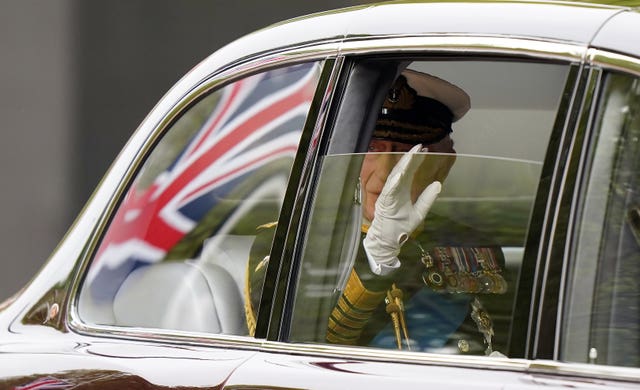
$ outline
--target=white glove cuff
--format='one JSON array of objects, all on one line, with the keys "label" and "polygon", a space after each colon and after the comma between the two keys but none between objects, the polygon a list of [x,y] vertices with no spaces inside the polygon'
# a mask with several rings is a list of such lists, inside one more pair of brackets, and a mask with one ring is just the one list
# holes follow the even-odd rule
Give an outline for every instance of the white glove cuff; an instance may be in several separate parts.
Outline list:
[{"label": "white glove cuff", "polygon": [[400,267],[401,263],[397,257],[394,257],[384,261],[386,263],[379,263],[373,259],[368,250],[367,245],[363,245],[366,255],[368,263],[372,272],[377,275],[384,276],[389,274],[396,270]]}]

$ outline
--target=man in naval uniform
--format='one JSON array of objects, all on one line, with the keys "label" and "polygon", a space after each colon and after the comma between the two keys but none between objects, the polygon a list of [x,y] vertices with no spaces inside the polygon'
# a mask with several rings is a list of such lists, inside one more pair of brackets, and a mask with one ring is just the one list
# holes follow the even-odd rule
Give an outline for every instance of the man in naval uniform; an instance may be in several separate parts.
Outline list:
[{"label": "man in naval uniform", "polygon": [[326,339],[331,343],[417,350],[492,354],[493,323],[481,302],[482,295],[505,293],[507,286],[502,274],[504,260],[501,249],[488,238],[468,227],[429,212],[455,159],[451,124],[462,117],[470,108],[470,99],[463,90],[445,81],[427,74],[406,70],[398,78],[389,92],[378,118],[375,131],[361,169],[361,183],[363,218],[362,240],[354,266],[347,283],[330,316]]},{"label": "man in naval uniform", "polygon": [[[391,88],[379,115],[360,174],[363,213],[362,238],[353,269],[328,321],[326,341],[330,343],[432,351],[453,350],[458,353],[491,354],[493,331],[491,318],[482,305],[480,297],[487,294],[502,294],[508,286],[501,274],[505,263],[502,251],[493,241],[468,227],[429,212],[456,157],[451,136],[451,124],[462,117],[470,108],[470,99],[463,90],[445,81],[427,74],[405,69]],[[253,334],[268,257],[275,227],[275,223],[259,227],[248,264],[245,291],[245,310],[249,334]]]}]

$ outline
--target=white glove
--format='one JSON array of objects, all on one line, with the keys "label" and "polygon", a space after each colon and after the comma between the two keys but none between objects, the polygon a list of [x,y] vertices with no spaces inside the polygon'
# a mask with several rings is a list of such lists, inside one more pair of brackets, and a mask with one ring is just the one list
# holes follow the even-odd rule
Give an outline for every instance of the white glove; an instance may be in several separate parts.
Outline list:
[{"label": "white glove", "polygon": [[391,171],[375,204],[374,218],[363,241],[363,244],[371,270],[378,275],[385,275],[400,267],[399,255],[401,246],[406,242],[409,236],[425,218],[441,189],[441,182],[435,181],[426,187],[413,205],[411,198],[411,190],[414,174],[424,159],[424,154],[417,154],[421,149],[422,145],[418,144],[403,156]]}]

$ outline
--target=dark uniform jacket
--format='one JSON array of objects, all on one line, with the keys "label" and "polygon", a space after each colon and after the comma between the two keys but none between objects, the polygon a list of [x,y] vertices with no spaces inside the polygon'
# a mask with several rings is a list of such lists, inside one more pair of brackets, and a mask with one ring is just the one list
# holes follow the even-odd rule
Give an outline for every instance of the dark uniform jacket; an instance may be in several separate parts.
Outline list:
[{"label": "dark uniform jacket", "polygon": [[[430,214],[427,226],[405,243],[399,256],[401,267],[390,275],[382,276],[372,274],[361,245],[348,281],[328,319],[326,339],[329,343],[431,351],[453,348],[455,352],[479,354],[492,352],[493,322],[482,304],[484,297],[505,293],[507,286],[503,276],[504,258],[501,249],[490,239],[468,227]],[[253,334],[266,266],[274,226],[261,227],[262,233],[257,236],[248,265],[245,308],[249,330]],[[364,226],[361,239],[367,233]]]},{"label": "dark uniform jacket", "polygon": [[389,275],[381,276],[372,273],[361,248],[346,286],[330,316],[326,340],[333,343],[433,351],[453,348],[462,353],[490,353],[492,349],[493,328],[491,318],[482,303],[483,296],[506,293],[507,286],[503,276],[504,260],[502,250],[489,239],[470,228],[436,216],[428,216],[427,225],[421,233],[406,242],[399,256],[401,267]]}]

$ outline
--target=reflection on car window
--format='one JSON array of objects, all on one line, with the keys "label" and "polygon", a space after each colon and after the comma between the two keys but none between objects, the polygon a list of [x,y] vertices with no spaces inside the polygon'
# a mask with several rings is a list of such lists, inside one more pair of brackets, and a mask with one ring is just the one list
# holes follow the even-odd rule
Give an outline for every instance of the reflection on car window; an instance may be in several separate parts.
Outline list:
[{"label": "reflection on car window", "polygon": [[[367,153],[331,155],[324,158],[303,255],[290,334],[291,340],[442,353],[508,356],[514,304],[519,278],[533,275],[520,275],[524,248],[543,161],[568,68],[561,65],[488,62],[414,62],[395,80],[379,112]],[[523,97],[522,90],[536,91]]]},{"label": "reflection on car window", "polygon": [[569,361],[640,367],[640,290],[638,283],[640,276],[640,169],[640,80],[626,75],[609,74],[606,79],[598,120],[597,136],[583,202],[584,208],[579,226],[570,275],[569,299],[566,306],[563,336],[562,358]]},{"label": "reflection on car window", "polygon": [[118,207],[89,268],[79,299],[79,315],[87,323],[245,335],[253,332],[264,273],[255,275],[247,286],[246,272],[252,245],[259,247],[268,255],[273,227],[277,222],[293,160],[319,76],[319,64],[303,64],[258,74],[233,83],[204,97],[176,121],[150,155]]}]

